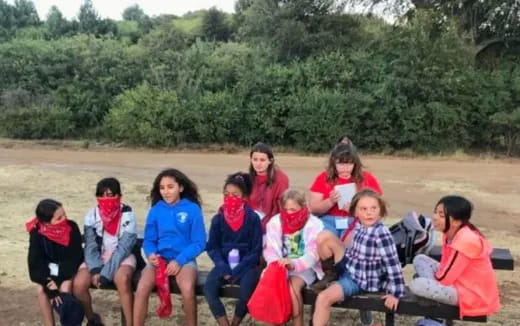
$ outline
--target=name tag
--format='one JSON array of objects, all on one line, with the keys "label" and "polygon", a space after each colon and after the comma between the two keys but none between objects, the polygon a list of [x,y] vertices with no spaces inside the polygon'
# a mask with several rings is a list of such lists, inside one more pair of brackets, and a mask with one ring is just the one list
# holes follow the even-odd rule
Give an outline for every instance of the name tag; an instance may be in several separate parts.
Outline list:
[{"label": "name tag", "polygon": [[55,263],[49,263],[48,267],[49,267],[51,277],[52,276],[58,276],[59,272],[59,265]]},{"label": "name tag", "polygon": [[336,229],[347,229],[349,225],[349,219],[347,218],[336,218],[335,221]]}]

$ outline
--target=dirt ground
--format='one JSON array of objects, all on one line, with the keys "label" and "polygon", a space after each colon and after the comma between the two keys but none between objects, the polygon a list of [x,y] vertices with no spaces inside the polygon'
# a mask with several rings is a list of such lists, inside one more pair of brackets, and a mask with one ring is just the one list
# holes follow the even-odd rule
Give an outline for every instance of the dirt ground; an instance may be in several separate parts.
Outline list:
[{"label": "dirt ground", "polygon": [[[95,204],[94,189],[98,179],[107,176],[118,177],[122,183],[125,202],[133,207],[138,217],[138,224],[142,228],[149,206],[146,199],[154,178],[162,168],[174,167],[183,171],[197,183],[201,191],[207,227],[212,216],[220,204],[222,183],[226,175],[240,170],[246,171],[248,167],[248,152],[229,154],[218,152],[168,152],[107,148],[99,147],[87,150],[80,147],[66,147],[0,140],[0,249],[0,325],[41,325],[36,302],[35,289],[28,278],[26,259],[28,240],[24,227],[24,222],[33,216],[36,203],[43,198],[53,198],[62,202],[70,218],[82,225],[84,213]],[[369,155],[361,157],[364,165],[380,180],[386,199],[390,205],[390,215],[386,222],[390,224],[410,209],[429,215],[436,201],[445,194],[463,194],[475,203],[474,222],[490,240],[495,247],[506,247],[511,249],[516,260],[520,259],[520,245],[517,239],[520,232],[520,163],[514,160],[498,160],[463,157],[439,158],[402,158]],[[326,165],[326,156],[303,156],[292,154],[276,154],[277,164],[289,175],[291,187],[307,189],[315,177]],[[490,319],[489,325],[519,325],[520,315],[520,272],[497,271],[504,309]],[[94,291],[95,310],[101,313],[107,325],[117,325],[119,310],[116,296],[105,291]],[[174,308],[174,317],[168,320],[160,320],[155,317],[156,299],[152,298],[147,325],[170,325],[183,322],[182,311]],[[215,325],[203,299],[199,298],[199,325]],[[347,325],[357,324],[356,314],[338,311],[333,313],[334,325],[345,325],[345,315],[349,317]],[[208,270],[212,265],[204,253],[198,260],[200,269]],[[417,318],[399,318],[398,325],[412,325]],[[411,274],[409,265],[405,270],[408,278]],[[173,307],[181,307],[177,297]],[[228,308],[233,308],[230,300]],[[250,320],[245,325],[253,325]]]}]

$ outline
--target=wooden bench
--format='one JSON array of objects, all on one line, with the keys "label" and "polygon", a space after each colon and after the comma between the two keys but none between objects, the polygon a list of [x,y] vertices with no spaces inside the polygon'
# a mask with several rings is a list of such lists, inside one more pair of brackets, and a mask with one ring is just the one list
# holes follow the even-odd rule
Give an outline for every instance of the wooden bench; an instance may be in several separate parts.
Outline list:
[{"label": "wooden bench", "polygon": [[[395,314],[409,315],[414,316],[427,316],[441,319],[445,319],[448,325],[452,325],[452,320],[460,320],[458,307],[439,303],[434,301],[418,297],[407,291],[407,295],[400,300],[397,311],[393,312],[385,308],[381,293],[360,294],[347,299],[342,302],[335,305],[335,307],[348,309],[365,310],[385,313],[385,326],[395,326]],[[514,260],[509,249],[497,249],[493,250],[491,258],[494,269],[510,270],[514,270]],[[133,283],[135,288],[142,269],[146,265],[141,253],[142,239],[139,239],[133,251],[137,259],[137,271],[134,275]],[[239,285],[226,285],[221,288],[220,292],[220,296],[224,298],[232,298],[237,299],[239,295]],[[207,279],[208,271],[199,271],[195,290],[197,296],[202,296],[204,285]],[[303,293],[303,298],[304,304],[313,306],[316,299],[316,295],[311,289],[305,289]],[[487,320],[487,316],[481,316],[477,317],[465,317],[463,321],[485,323]],[[435,259],[440,260],[440,247],[435,247],[429,255]],[[173,279],[170,287],[171,293],[180,294],[180,290]],[[124,325],[124,319],[121,311],[121,324]],[[103,289],[116,289],[112,286]]]}]

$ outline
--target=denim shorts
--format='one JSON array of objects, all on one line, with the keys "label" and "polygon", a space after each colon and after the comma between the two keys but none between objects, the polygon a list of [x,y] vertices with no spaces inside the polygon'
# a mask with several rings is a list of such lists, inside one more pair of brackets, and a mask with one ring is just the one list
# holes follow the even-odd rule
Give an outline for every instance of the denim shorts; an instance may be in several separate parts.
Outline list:
[{"label": "denim shorts", "polygon": [[[184,264],[182,267],[188,266],[193,268],[197,271],[198,270],[198,266],[196,260],[191,260]],[[148,262],[146,266],[146,268],[150,268],[151,267],[156,268],[156,267],[152,265],[152,264]],[[171,261],[167,261],[168,264]]]},{"label": "denim shorts", "polygon": [[351,297],[361,292],[361,290],[357,284],[353,281],[349,272],[345,270],[345,272],[340,275],[337,281],[333,282],[339,284],[342,288],[343,290],[344,298]]},{"label": "denim shorts", "polygon": [[[348,227],[355,220],[351,217],[345,217],[329,215],[325,215],[321,217],[320,218],[324,226],[324,230],[326,230],[332,233],[338,237],[339,239],[343,235]],[[347,222],[344,228],[337,228],[336,221],[339,219],[347,219]]]}]

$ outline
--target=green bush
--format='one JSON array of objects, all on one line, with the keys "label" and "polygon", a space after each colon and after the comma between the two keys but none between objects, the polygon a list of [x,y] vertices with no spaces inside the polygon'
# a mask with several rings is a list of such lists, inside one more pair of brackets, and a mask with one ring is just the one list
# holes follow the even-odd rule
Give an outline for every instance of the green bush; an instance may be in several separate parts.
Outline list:
[{"label": "green bush", "polygon": [[5,110],[2,114],[2,118],[0,121],[0,130],[2,130],[2,136],[6,137],[24,139],[62,139],[70,137],[73,133],[75,127],[72,114],[68,108],[53,106],[49,108],[44,108],[36,106],[25,108],[20,108]]}]

